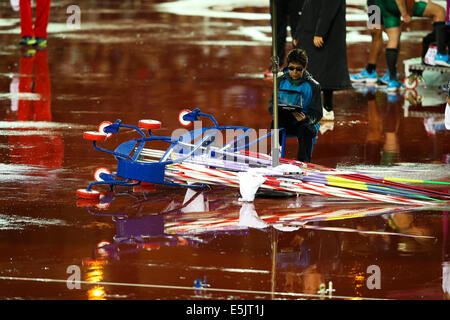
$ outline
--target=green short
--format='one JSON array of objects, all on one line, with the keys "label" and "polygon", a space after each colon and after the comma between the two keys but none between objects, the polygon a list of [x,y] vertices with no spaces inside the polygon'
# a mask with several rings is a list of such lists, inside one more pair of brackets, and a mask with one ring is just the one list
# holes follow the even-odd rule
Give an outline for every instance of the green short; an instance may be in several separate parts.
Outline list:
[{"label": "green short", "polygon": [[[377,4],[379,7],[384,21],[384,25],[386,29],[397,27],[401,26],[401,15],[395,0],[377,0]],[[422,17],[423,14],[427,5],[427,2],[422,1],[418,1],[414,3],[413,12],[413,16]]]}]

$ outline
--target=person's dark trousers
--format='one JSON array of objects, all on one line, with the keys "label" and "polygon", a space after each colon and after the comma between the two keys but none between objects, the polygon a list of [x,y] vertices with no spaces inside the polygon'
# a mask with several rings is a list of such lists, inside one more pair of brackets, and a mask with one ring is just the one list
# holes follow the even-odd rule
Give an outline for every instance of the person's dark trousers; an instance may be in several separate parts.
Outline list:
[{"label": "person's dark trousers", "polygon": [[329,89],[322,89],[323,95],[323,106],[325,110],[329,111],[329,112],[333,110],[333,90]]},{"label": "person's dark trousers", "polygon": [[286,49],[287,26],[289,25],[291,29],[291,34],[293,39],[295,39],[294,33],[297,28],[297,24],[300,17],[299,13],[303,5],[304,0],[275,0],[276,10],[277,35],[276,39],[277,45],[277,55],[279,59],[280,68],[284,63],[286,55]]},{"label": "person's dark trousers", "polygon": [[297,157],[299,161],[304,162],[311,162],[312,153],[313,145],[313,141],[315,137],[315,133],[314,135],[309,129],[302,125],[296,128],[296,135],[298,140],[298,144],[299,144]]},{"label": "person's dark trousers", "polygon": [[[288,117],[283,117],[280,113],[280,117],[278,127],[279,129],[284,128],[287,135],[289,137],[295,136],[298,141],[298,147],[297,160],[304,162],[310,162],[312,155],[313,143],[315,136],[307,127],[300,123],[295,123]],[[279,141],[281,147],[283,136],[280,131]],[[273,120],[271,123],[271,129],[273,129]]]}]

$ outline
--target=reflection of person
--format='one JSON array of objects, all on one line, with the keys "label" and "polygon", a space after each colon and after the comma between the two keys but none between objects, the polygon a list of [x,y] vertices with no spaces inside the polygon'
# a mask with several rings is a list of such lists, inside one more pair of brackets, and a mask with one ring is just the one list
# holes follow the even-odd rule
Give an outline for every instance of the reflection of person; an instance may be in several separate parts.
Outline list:
[{"label": "reflection of person", "polygon": [[365,146],[365,159],[366,163],[388,165],[393,165],[397,160],[399,156],[400,148],[398,137],[398,133],[401,122],[401,108],[399,108],[399,101],[397,95],[388,95],[386,104],[386,94],[380,91],[376,91],[375,93],[369,92],[367,96],[368,98],[368,125]]},{"label": "reflection of person", "polygon": [[383,123],[381,114],[380,110],[381,106],[384,102],[381,98],[382,93],[378,91],[375,93],[368,93],[368,120],[367,133],[365,145],[365,159],[366,163],[374,164],[378,165],[380,162],[380,152],[383,142]]},{"label": "reflection of person", "polygon": [[[273,2],[276,7],[276,35],[277,55],[279,59],[280,68],[283,65],[285,60],[286,54],[285,55],[286,48],[287,26],[290,25],[292,39],[295,39],[294,33],[295,33],[299,16],[304,0],[278,0]],[[265,74],[268,77],[272,76],[271,66]],[[271,19],[273,19],[272,12],[271,13]]]},{"label": "reflection of person", "polygon": [[41,47],[45,47],[47,43],[47,28],[49,20],[50,8],[51,0],[36,0],[36,11],[34,25],[33,27],[33,17],[31,4],[31,0],[20,0],[21,33],[22,40],[19,43],[22,45],[35,45]]},{"label": "reflection of person", "polygon": [[450,251],[449,236],[450,228],[449,221],[448,212],[444,212],[443,221],[443,258],[444,262],[442,263],[443,267],[442,286],[444,294],[444,299],[450,300]]},{"label": "reflection of person", "polygon": [[432,228],[429,225],[426,220],[421,219],[420,215],[412,213],[396,213],[388,215],[388,224],[390,228],[398,232],[418,236],[429,236],[430,238],[421,237],[411,238],[403,238],[398,240],[402,241],[403,245],[398,247],[398,249],[407,252],[430,252],[435,243],[434,233]]},{"label": "reflection of person", "polygon": [[[383,124],[384,142],[381,163],[383,165],[392,165],[399,161],[398,160],[400,152],[400,147],[398,137],[398,133],[400,125],[401,115],[401,109],[398,104],[397,96],[388,96],[388,103],[384,106],[383,115]],[[392,99],[394,101],[389,101]]]},{"label": "reflection of person", "polygon": [[308,294],[317,294],[321,284],[330,280],[325,277],[331,274],[334,274],[340,266],[338,258],[341,250],[341,245],[335,233],[312,232],[307,232],[301,231],[288,232],[279,234],[277,255],[276,257],[277,269],[283,272],[285,277],[283,283],[285,290],[289,292],[300,292]]},{"label": "reflection of person", "polygon": [[[47,56],[47,50],[37,51],[33,56],[33,49],[31,56],[23,56],[20,61],[20,68],[19,93],[33,93],[39,95],[39,99],[34,100],[19,98],[17,110],[17,121],[43,121],[48,122],[52,120],[51,109],[51,92]],[[9,140],[11,161],[17,164],[23,164],[43,166],[51,170],[60,168],[62,164],[64,149],[63,142],[60,136],[56,134],[30,134],[26,133],[18,136],[11,135]]]},{"label": "reflection of person", "polygon": [[345,0],[305,0],[300,20],[297,27],[295,44],[297,48],[301,48],[305,50],[309,58],[308,70],[316,80],[320,83],[323,94],[324,119],[329,120],[334,120],[333,103],[333,91],[352,88],[349,76],[347,62],[346,31],[346,20],[345,16],[346,6]]},{"label": "reflection of person", "polygon": [[[319,122],[322,117],[322,105],[320,93],[320,84],[315,81],[311,75],[306,69],[308,64],[308,58],[305,51],[300,49],[294,49],[287,55],[287,70],[279,79],[278,103],[302,107],[302,111],[297,112],[285,111],[279,108],[279,128],[284,128],[287,134],[291,134],[296,136],[299,144],[298,153],[298,161],[310,162],[314,143],[319,129]],[[272,115],[273,111],[273,101],[271,101],[269,111]]]},{"label": "reflection of person", "polygon": [[409,9],[404,0],[377,0],[377,4],[380,8],[383,17],[385,29],[388,36],[388,42],[386,48],[386,60],[389,71],[388,91],[396,91],[401,87],[401,83],[397,79],[397,72],[396,68],[400,43],[401,29],[401,22],[408,23],[411,21],[411,16],[426,17],[431,17],[433,20],[433,29],[436,35],[437,46],[438,52],[435,58],[435,63],[440,65],[449,66],[446,50],[445,40],[446,36],[445,32],[445,10],[437,4],[430,2],[418,1],[414,3],[413,8]]},{"label": "reflection of person", "polygon": [[[450,130],[450,88],[449,86],[446,100],[446,104],[445,113],[443,117],[442,116],[438,117],[431,117],[424,119],[424,123],[425,129],[429,135],[435,135],[437,131],[446,130],[444,129]],[[450,85],[450,80],[449,83]]]},{"label": "reflection of person", "polygon": [[442,280],[442,286],[444,298],[446,300],[450,300],[450,261],[446,261],[441,265],[443,265]]},{"label": "reflection of person", "polygon": [[[379,81],[383,83],[387,83],[389,77],[387,72],[383,77],[378,79],[376,68],[377,61],[383,45],[382,29],[383,25],[382,16],[381,18],[380,25],[372,25],[372,28],[370,29],[371,37],[371,44],[369,52],[368,64],[362,72],[356,74],[350,75],[351,82],[362,83],[375,83]],[[376,5],[376,0],[367,0],[367,8]],[[371,18],[370,11],[369,12],[369,19]]]}]

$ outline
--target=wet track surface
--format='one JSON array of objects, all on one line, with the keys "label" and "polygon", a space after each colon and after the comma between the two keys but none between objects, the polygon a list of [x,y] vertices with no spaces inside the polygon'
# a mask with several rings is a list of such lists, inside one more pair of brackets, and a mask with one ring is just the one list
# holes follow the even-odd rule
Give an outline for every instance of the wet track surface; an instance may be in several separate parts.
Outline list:
[{"label": "wet track surface", "polygon": [[[164,124],[157,134],[168,135],[179,126],[178,113],[185,108],[197,108],[214,115],[220,124],[240,125],[257,129],[270,129],[271,116],[267,111],[273,84],[262,77],[270,62],[270,31],[267,1],[237,1],[225,6],[219,1],[164,2],[152,1],[78,1],[81,12],[81,30],[71,30],[66,23],[68,0],[52,4],[48,49],[36,52],[19,47],[20,17],[5,1],[0,6],[0,280],[0,299],[274,299],[323,298],[321,292],[332,284],[332,297],[339,299],[448,299],[450,258],[448,212],[440,210],[419,210],[387,204],[348,201],[316,196],[288,197],[257,197],[253,204],[239,202],[239,189],[216,187],[196,193],[177,188],[157,186],[154,190],[129,190],[124,188],[108,194],[99,205],[76,198],[76,190],[89,184],[97,167],[106,167],[113,171],[116,163],[114,158],[93,149],[91,143],[83,139],[83,131],[94,130],[104,120],[136,124],[141,119],[158,119]],[[313,163],[335,168],[369,169],[415,179],[450,181],[450,131],[428,128],[424,123],[437,123],[443,119],[445,95],[436,88],[420,88],[389,98],[382,87],[375,90],[363,87],[336,93],[335,121],[324,121],[313,155]],[[365,26],[364,1],[348,1],[348,52],[350,73],[359,72],[365,66],[370,38]],[[399,61],[420,56],[422,38],[431,28],[426,20],[415,20],[404,35]],[[299,220],[320,214],[324,217],[337,216],[342,219],[325,219],[294,231],[278,230],[269,225],[282,219]],[[67,280],[79,267],[81,287],[70,287]],[[108,139],[104,144],[112,146],[132,136],[126,133]],[[135,229],[148,233],[144,242],[129,239]],[[295,158],[296,142],[289,140],[287,158]],[[95,250],[102,240],[111,243],[108,250]],[[378,284],[371,278],[374,268],[382,275]],[[410,104],[417,95],[424,95],[422,105]],[[446,186],[425,186],[450,193]],[[385,63],[382,57],[378,69],[384,74]],[[207,283],[205,291],[193,287]]]}]

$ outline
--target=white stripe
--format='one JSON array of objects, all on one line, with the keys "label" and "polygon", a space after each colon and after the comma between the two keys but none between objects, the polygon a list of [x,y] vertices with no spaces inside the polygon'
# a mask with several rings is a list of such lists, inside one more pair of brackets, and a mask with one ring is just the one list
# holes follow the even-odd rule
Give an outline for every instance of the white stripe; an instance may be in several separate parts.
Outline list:
[{"label": "white stripe", "polygon": [[[107,282],[96,282],[68,280],[61,279],[39,278],[13,277],[0,276],[0,280],[15,281],[28,281],[50,283],[62,283],[94,285],[111,286],[117,286],[136,287],[145,288],[164,289],[187,290],[200,290],[194,287],[166,285],[148,284],[129,283]],[[325,295],[309,294],[285,292],[260,291],[235,289],[217,288],[206,288],[199,289],[205,292],[228,292],[246,294],[257,294],[281,296],[308,297],[320,298],[329,297]],[[332,298],[337,299],[351,299],[374,300],[389,300],[382,298],[367,298],[363,297],[341,296],[333,295]]]}]

